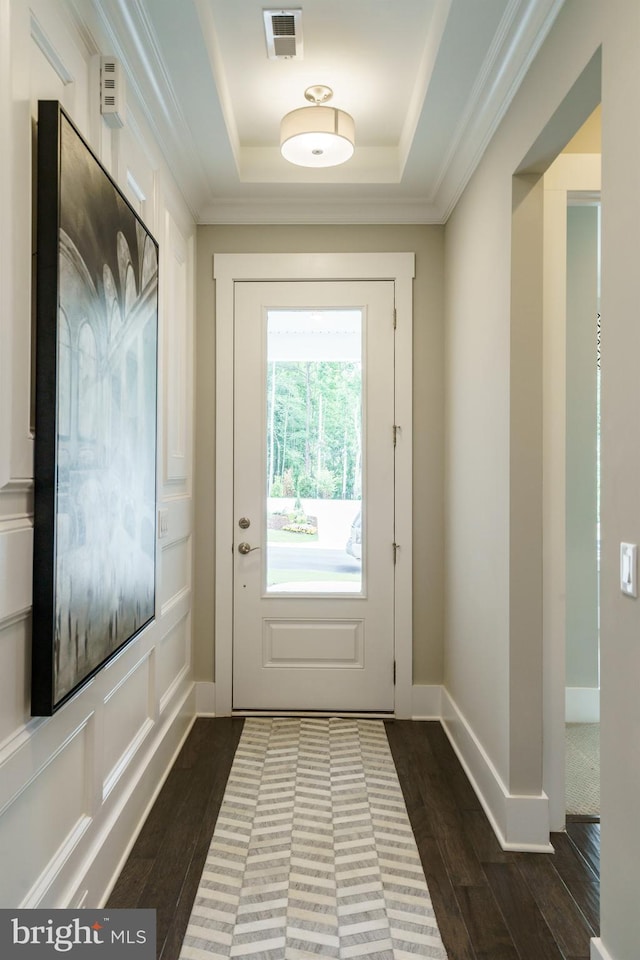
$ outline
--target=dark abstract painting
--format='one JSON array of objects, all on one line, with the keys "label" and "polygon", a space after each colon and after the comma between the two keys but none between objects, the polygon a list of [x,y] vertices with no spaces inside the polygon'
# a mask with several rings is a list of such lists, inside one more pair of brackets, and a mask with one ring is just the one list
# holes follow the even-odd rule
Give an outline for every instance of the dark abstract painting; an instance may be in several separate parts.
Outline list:
[{"label": "dark abstract painting", "polygon": [[33,610],[32,715],[49,715],[66,701],[155,616],[157,328],[158,324],[158,247],[152,236],[56,101],[40,101],[38,116],[36,321],[36,419]]}]

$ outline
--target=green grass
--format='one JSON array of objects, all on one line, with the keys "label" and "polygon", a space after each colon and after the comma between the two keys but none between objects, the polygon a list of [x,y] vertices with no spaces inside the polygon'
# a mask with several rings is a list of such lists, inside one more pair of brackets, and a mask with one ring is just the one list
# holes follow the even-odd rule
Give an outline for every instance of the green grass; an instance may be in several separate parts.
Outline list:
[{"label": "green grass", "polygon": [[267,532],[267,538],[268,542],[278,542],[301,543],[313,542],[318,540],[318,534],[308,534],[298,533],[282,530],[269,529]]}]

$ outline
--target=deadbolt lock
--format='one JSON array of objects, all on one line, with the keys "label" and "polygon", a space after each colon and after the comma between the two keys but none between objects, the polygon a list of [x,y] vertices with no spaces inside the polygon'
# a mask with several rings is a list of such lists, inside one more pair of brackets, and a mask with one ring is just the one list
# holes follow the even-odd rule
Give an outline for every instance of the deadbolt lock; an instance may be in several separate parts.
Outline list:
[{"label": "deadbolt lock", "polygon": [[241,517],[238,523],[239,527],[244,530],[249,528],[251,522],[249,518],[245,517]]}]

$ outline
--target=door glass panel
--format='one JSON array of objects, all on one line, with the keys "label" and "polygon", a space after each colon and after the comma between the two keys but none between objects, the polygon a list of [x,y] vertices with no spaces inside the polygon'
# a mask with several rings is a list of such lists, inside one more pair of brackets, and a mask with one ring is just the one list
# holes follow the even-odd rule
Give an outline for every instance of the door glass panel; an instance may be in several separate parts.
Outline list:
[{"label": "door glass panel", "polygon": [[266,562],[266,592],[283,594],[362,593],[363,572],[362,511],[362,311],[358,309],[328,310],[272,310],[267,310],[266,443],[266,473],[265,484],[267,541]]}]

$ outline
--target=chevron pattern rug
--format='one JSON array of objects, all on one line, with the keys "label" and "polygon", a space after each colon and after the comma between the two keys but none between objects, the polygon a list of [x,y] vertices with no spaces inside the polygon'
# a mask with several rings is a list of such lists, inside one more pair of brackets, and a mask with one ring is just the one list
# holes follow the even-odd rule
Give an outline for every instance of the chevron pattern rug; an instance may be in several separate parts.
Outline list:
[{"label": "chevron pattern rug", "polygon": [[228,960],[235,957],[256,960],[312,960],[317,957],[380,960],[413,960],[417,957],[447,960],[382,722],[332,718],[322,719],[250,718],[245,723],[180,955],[181,960]]}]

